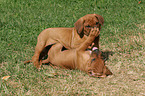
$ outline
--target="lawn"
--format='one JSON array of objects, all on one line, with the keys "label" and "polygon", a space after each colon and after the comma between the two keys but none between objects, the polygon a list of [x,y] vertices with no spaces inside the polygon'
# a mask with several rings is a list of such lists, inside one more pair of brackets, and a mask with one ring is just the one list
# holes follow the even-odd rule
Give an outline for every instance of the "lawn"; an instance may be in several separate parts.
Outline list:
[{"label": "lawn", "polygon": [[[70,96],[74,95],[74,96],[78,95],[89,96],[93,95],[102,96],[145,96],[145,30],[145,1],[141,0],[141,2],[138,0],[72,0],[1,0],[0,3],[0,78],[7,76],[12,76],[5,80],[0,79],[0,92],[1,96],[12,95],[17,95],[21,96],[30,95],[39,96],[44,95],[57,96],[66,95]],[[75,70],[55,69],[48,65],[43,65],[44,69],[39,71],[34,67],[32,63],[24,66],[23,61],[31,59],[34,53],[35,46],[37,42],[37,37],[41,31],[49,27],[73,27],[75,22],[81,17],[87,14],[91,14],[93,13],[99,14],[103,16],[105,20],[104,25],[101,30],[100,47],[101,51],[113,53],[108,57],[106,64],[109,68],[114,74],[105,78],[96,78],[90,77],[85,73],[79,70]]]}]

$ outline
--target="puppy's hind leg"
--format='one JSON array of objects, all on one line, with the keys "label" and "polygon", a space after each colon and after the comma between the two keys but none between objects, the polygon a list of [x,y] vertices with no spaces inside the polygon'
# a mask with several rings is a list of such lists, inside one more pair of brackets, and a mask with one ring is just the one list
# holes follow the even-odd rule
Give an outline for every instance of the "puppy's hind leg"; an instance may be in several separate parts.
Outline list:
[{"label": "puppy's hind leg", "polygon": [[48,55],[47,59],[43,60],[41,60],[43,56],[44,57],[47,53],[49,56],[49,52],[50,48],[56,43],[46,46],[42,52],[43,52],[43,55],[40,54],[40,58],[39,58],[41,61],[41,66],[43,62],[45,65],[45,63],[49,63],[49,57]]}]

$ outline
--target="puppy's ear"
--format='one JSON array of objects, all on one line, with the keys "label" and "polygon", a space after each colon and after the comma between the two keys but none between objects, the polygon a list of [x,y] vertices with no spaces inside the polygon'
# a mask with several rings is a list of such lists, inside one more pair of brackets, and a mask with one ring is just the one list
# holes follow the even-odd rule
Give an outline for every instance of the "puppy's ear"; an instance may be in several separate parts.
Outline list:
[{"label": "puppy's ear", "polygon": [[75,22],[74,26],[76,30],[80,37],[81,39],[84,35],[84,31],[83,33],[84,29],[84,21],[86,21],[82,18],[81,18]]},{"label": "puppy's ear", "polygon": [[94,14],[97,19],[98,19],[100,24],[103,26],[104,22],[104,18],[100,15],[96,14]]},{"label": "puppy's ear", "polygon": [[94,53],[98,58],[102,58],[102,52],[98,49],[95,50],[91,53],[93,54]]}]

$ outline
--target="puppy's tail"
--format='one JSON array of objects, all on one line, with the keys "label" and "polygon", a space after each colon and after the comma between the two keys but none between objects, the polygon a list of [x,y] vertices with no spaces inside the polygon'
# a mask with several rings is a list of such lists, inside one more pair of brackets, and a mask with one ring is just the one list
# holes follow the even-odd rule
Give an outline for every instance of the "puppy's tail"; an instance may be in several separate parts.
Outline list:
[{"label": "puppy's tail", "polygon": [[24,61],[24,65],[28,63],[31,63],[33,61],[31,60],[27,60],[29,61]]}]

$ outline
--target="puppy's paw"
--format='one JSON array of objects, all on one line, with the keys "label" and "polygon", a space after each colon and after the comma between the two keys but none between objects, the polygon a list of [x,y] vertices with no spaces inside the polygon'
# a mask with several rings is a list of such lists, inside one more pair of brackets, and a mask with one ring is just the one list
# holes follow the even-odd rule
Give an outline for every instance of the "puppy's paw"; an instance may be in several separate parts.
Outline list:
[{"label": "puppy's paw", "polygon": [[100,33],[99,28],[92,28],[90,32],[90,36],[93,36],[97,37]]}]

